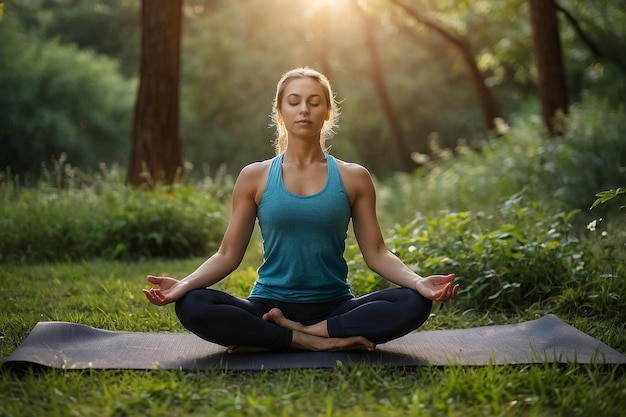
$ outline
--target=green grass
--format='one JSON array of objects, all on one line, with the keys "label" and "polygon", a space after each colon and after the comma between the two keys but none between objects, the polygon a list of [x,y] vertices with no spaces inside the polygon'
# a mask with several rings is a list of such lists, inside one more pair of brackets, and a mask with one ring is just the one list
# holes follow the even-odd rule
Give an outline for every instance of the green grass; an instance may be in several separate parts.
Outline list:
[{"label": "green grass", "polygon": [[[362,366],[330,370],[290,370],[262,372],[91,371],[32,370],[22,373],[0,369],[0,416],[162,416],[198,415],[251,416],[484,416],[552,416],[621,415],[626,404],[626,376],[623,369],[604,366],[573,365],[565,366],[548,363],[538,365],[393,369],[372,369]],[[52,320],[76,322],[105,329],[135,331],[184,331],[176,319],[171,305],[161,308],[150,305],[140,292],[147,272],[181,277],[197,266],[201,258],[182,261],[149,261],[138,263],[103,261],[41,265],[5,265],[0,273],[5,300],[0,307],[0,357],[8,356],[24,339],[37,321]],[[516,316],[495,312],[457,311],[452,304],[445,304],[436,309],[425,329],[448,328],[507,323],[536,318],[548,312],[548,307],[535,306]],[[221,284],[224,289],[245,295],[255,275],[250,269],[244,268]],[[607,341],[619,337],[612,326],[592,319],[578,322],[579,328]]]}]

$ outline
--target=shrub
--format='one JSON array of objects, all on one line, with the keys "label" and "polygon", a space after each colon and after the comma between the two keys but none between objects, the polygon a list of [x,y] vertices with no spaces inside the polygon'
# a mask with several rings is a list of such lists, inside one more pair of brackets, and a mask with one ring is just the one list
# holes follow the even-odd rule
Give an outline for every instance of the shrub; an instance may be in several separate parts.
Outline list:
[{"label": "shrub", "polygon": [[589,96],[582,103],[572,106],[566,121],[566,134],[559,138],[546,137],[540,118],[534,117],[515,121],[511,126],[502,129],[503,135],[486,142],[479,151],[474,151],[460,141],[453,159],[450,150],[439,149],[436,142],[432,143],[433,156],[413,174],[398,174],[384,181],[379,197],[383,224],[390,218],[402,222],[410,221],[417,213],[434,214],[441,210],[460,211],[489,211],[523,189],[529,199],[542,202],[543,212],[579,209],[584,211],[579,222],[585,223],[591,215],[588,211],[597,190],[615,189],[623,185],[626,155],[626,114],[623,108],[613,108],[605,101]]},{"label": "shrub", "polygon": [[[524,201],[522,194],[518,194],[501,204],[496,214],[487,214],[483,212],[442,212],[432,218],[420,215],[406,226],[396,226],[387,242],[389,248],[417,273],[423,276],[441,273],[456,273],[462,287],[457,304],[460,308],[486,310],[493,308],[500,310],[517,310],[560,293],[569,281],[586,274],[583,256],[579,240],[572,235],[571,220],[577,211],[565,212],[550,216],[544,214],[539,210],[540,204]],[[350,248],[351,263],[355,273],[354,285],[357,291],[374,289],[387,285],[367,274],[354,246]]]},{"label": "shrub", "polygon": [[223,217],[223,201],[216,196],[215,186],[204,188],[200,185],[179,184],[171,187],[159,186],[151,190],[131,189],[123,184],[121,172],[116,170],[89,176],[64,163],[56,165],[53,171],[46,174],[38,187],[23,189],[5,177],[0,182],[0,227],[2,231],[0,238],[0,262],[53,262],[97,258],[134,260],[157,257],[178,258],[204,255],[219,244],[225,225]]},{"label": "shrub", "polygon": [[108,201],[109,213],[102,216],[103,244],[106,257],[129,259],[158,257],[179,258],[206,255],[209,249],[215,249],[221,238],[224,226],[221,206],[209,195],[204,195],[196,190],[194,186],[181,184],[171,187],[157,187],[151,191],[126,189],[122,192],[103,194],[103,200]]},{"label": "shrub", "polygon": [[102,161],[123,163],[126,158],[136,86],[136,82],[120,75],[117,64],[114,60],[87,50],[80,50],[76,45],[59,43],[58,39],[44,40],[35,35],[25,33],[13,13],[8,13],[0,23],[0,84],[3,88],[0,98],[0,141],[2,148],[0,155],[0,169],[11,166],[14,172],[35,177],[41,165],[53,155],[59,157],[62,152],[68,153],[74,163],[84,167],[93,167]]}]

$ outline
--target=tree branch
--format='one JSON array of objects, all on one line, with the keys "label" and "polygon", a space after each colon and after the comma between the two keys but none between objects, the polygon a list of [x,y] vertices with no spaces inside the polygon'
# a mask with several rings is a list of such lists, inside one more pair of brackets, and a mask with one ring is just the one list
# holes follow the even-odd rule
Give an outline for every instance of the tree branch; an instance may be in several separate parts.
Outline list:
[{"label": "tree branch", "polygon": [[578,21],[568,10],[563,7],[555,0],[554,3],[556,10],[563,14],[566,19],[572,27],[583,43],[588,48],[595,58],[607,58],[616,64],[622,71],[626,72],[626,63],[622,62],[617,56],[605,56],[600,50],[600,49],[586,33],[581,26]]}]

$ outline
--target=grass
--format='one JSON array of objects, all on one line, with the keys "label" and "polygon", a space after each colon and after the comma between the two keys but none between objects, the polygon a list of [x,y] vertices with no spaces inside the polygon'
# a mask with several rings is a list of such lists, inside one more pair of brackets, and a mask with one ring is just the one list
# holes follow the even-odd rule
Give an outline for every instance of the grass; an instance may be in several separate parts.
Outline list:
[{"label": "grass", "polygon": [[[290,370],[262,372],[91,371],[30,370],[22,373],[0,369],[0,416],[178,416],[182,415],[247,416],[478,416],[621,415],[626,404],[626,377],[623,368],[587,365],[560,365],[546,363],[537,365],[395,369],[373,369],[363,366],[330,370]],[[147,272],[181,276],[197,266],[201,258],[181,261],[147,261],[136,263],[101,261],[39,265],[4,265],[0,276],[5,300],[0,307],[0,357],[8,356],[23,340],[36,322],[47,320],[71,321],[106,329],[134,331],[184,331],[176,319],[171,306],[160,308],[149,305],[140,292]],[[549,311],[537,305],[516,316],[488,312],[456,311],[453,304],[447,304],[437,310],[424,329],[448,328],[507,323],[536,318]],[[242,295],[248,290],[254,276],[250,269],[244,268],[220,285],[225,289]],[[580,322],[580,327],[588,331],[598,325],[597,321]],[[610,339],[612,330],[609,326],[595,336]]]}]

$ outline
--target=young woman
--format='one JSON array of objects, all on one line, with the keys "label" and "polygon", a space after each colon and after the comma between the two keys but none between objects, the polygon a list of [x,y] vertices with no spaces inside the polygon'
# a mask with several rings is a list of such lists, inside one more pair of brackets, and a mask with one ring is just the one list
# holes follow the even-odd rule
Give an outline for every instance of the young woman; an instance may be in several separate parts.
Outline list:
[{"label": "young woman", "polygon": [[[205,340],[226,346],[232,352],[254,348],[315,350],[374,349],[376,345],[404,335],[420,327],[429,316],[433,301],[448,301],[457,295],[460,286],[453,284],[454,274],[419,277],[386,248],[376,214],[374,185],[368,171],[360,165],[340,161],[326,152],[325,141],[332,131],[339,110],[329,82],[323,74],[309,68],[298,68],[286,73],[278,83],[272,116],[277,129],[276,158],[251,164],[241,170],[233,191],[232,215],[219,250],[183,280],[148,275],[152,288],[143,290],[149,301],[158,306],[176,302],[176,313],[183,326]],[[258,278],[249,296],[243,299],[209,288],[240,266],[257,218],[263,239],[264,260],[258,271]],[[350,219],[365,262],[370,269],[398,286],[355,298],[347,281],[348,268],[343,256]]]}]

